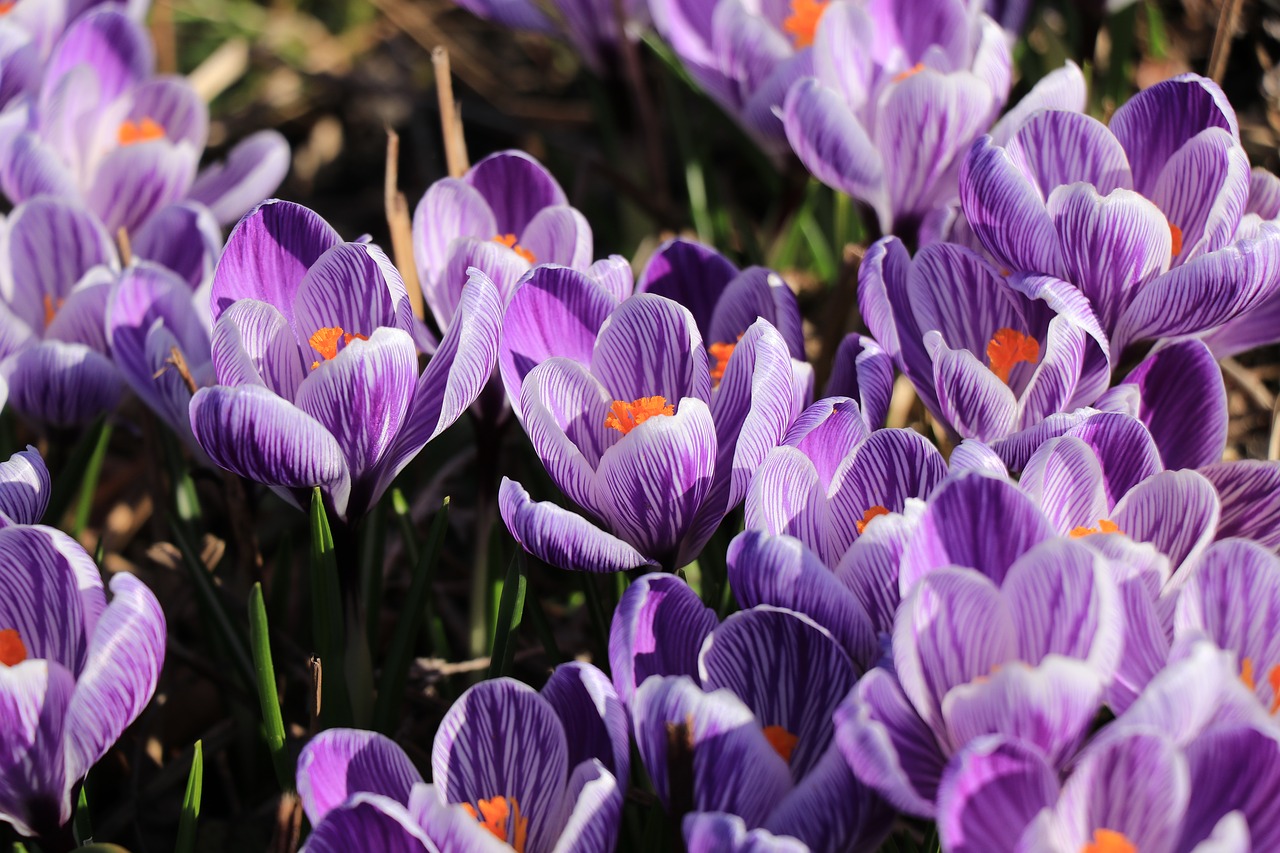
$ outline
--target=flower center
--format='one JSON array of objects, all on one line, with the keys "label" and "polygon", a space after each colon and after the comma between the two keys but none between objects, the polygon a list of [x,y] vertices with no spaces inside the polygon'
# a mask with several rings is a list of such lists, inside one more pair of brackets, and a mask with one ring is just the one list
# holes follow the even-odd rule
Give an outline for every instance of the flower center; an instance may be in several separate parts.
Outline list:
[{"label": "flower center", "polygon": [[896,83],[901,82],[925,70],[924,63],[917,63],[908,69],[899,73],[892,78],[892,82]]},{"label": "flower center", "polygon": [[[1274,666],[1268,671],[1267,680],[1273,695],[1273,700],[1268,712],[1274,716],[1280,713],[1280,664]],[[1241,662],[1241,680],[1250,691],[1256,690],[1256,685],[1253,660],[1246,656]]]},{"label": "flower center", "polygon": [[772,725],[763,728],[763,733],[772,747],[785,761],[789,763],[794,749],[798,742],[798,737],[780,726]]},{"label": "flower center", "polygon": [[368,336],[355,333],[347,333],[340,327],[325,327],[318,330],[309,338],[308,344],[321,355],[320,359],[312,363],[311,369],[316,369],[322,361],[330,360],[336,357],[339,351],[354,340],[358,339],[364,341],[368,341]]},{"label": "flower center", "polygon": [[51,325],[58,311],[62,308],[65,303],[65,298],[55,298],[50,294],[46,293],[43,297],[44,319],[46,328]]},{"label": "flower center", "polygon": [[711,344],[708,348],[709,353],[715,361],[709,372],[714,387],[718,387],[723,377],[730,359],[737,345],[736,342],[719,342]]},{"label": "flower center", "polygon": [[125,146],[164,138],[165,134],[164,127],[149,117],[145,117],[136,122],[127,118],[118,128],[118,140],[120,145]]},{"label": "flower center", "polygon": [[1168,223],[1171,236],[1171,256],[1174,258],[1181,254],[1183,246],[1183,237],[1182,230],[1178,226],[1170,222]]},{"label": "flower center", "polygon": [[859,535],[863,534],[872,520],[877,517],[890,514],[890,511],[885,507],[881,505],[875,505],[866,509],[861,520],[855,522],[856,530]]},{"label": "flower center", "polygon": [[674,415],[674,405],[667,403],[663,396],[650,396],[629,402],[618,400],[614,401],[605,420],[605,427],[615,429],[625,435],[637,426],[652,417]]},{"label": "flower center", "polygon": [[528,826],[528,818],[521,815],[517,799],[498,796],[488,800],[482,799],[478,801],[479,811],[469,803],[462,803],[463,808],[487,830],[500,840],[507,843],[519,853],[524,853]]},{"label": "flower center", "polygon": [[5,629],[0,631],[0,665],[6,666],[14,666],[28,658],[28,652],[16,629]]},{"label": "flower center", "polygon": [[498,243],[511,249],[519,256],[532,265],[538,263],[535,255],[518,243],[516,235],[509,234],[493,236],[492,241]]},{"label": "flower center", "polygon": [[11,12],[16,5],[17,0],[8,0],[8,2],[0,2],[0,17]]},{"label": "flower center", "polygon": [[1115,523],[1106,519],[1100,519],[1097,527],[1085,527],[1081,526],[1072,529],[1068,535],[1072,538],[1079,538],[1094,534],[1098,534],[1123,533]]},{"label": "flower center", "polygon": [[829,6],[830,0],[791,0],[790,4],[791,14],[783,21],[782,28],[791,38],[796,49],[801,49],[812,45],[819,22]]},{"label": "flower center", "polygon": [[1035,363],[1039,359],[1040,345],[1034,338],[1010,328],[1000,328],[988,343],[986,352],[992,372],[1002,381],[1008,385],[1012,369],[1020,362]]},{"label": "flower center", "polygon": [[1081,848],[1080,853],[1137,853],[1137,848],[1123,833],[1103,828],[1094,830],[1093,840],[1087,843]]}]

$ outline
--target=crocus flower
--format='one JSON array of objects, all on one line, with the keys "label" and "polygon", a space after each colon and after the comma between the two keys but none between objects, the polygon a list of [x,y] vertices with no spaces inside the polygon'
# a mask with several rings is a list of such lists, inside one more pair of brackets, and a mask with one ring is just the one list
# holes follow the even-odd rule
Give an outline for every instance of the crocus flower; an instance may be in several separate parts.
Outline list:
[{"label": "crocus flower", "polygon": [[1233,111],[1217,84],[1195,75],[1182,75],[1141,92],[1117,110],[1108,126],[1077,112],[1048,110],[1032,114],[1008,141],[978,140],[965,160],[961,175],[961,199],[968,222],[998,263],[1013,271],[1043,274],[1065,282],[1092,305],[1110,343],[1113,366],[1130,343],[1209,331],[1258,306],[1280,286],[1280,232],[1270,230],[1239,241],[1236,237],[1249,193],[1250,173]]},{"label": "crocus flower", "polygon": [[534,502],[520,484],[504,478],[498,499],[502,516],[513,536],[531,553],[561,568],[590,571],[619,571],[646,565],[674,568],[693,560],[727,513],[742,501],[752,471],[783,436],[797,408],[792,361],[781,335],[767,322],[756,319],[735,346],[720,380],[714,387],[706,352],[690,311],[668,299],[641,293],[620,303],[602,324],[598,337],[583,347],[590,364],[562,356],[546,359],[525,376],[520,390],[523,425],[554,483],[581,509],[581,515],[547,502]]},{"label": "crocus flower", "polygon": [[622,39],[636,36],[627,32],[628,25],[642,25],[647,17],[644,0],[623,0],[621,7],[623,19],[619,21],[619,9],[614,0],[556,0],[548,5],[531,0],[456,0],[457,4],[479,17],[505,27],[555,35],[564,34],[592,69],[599,73],[605,70],[612,64]]},{"label": "crocus flower", "polygon": [[768,152],[780,154],[786,150],[782,125],[773,110],[782,104],[791,83],[813,72],[812,48],[816,30],[830,3],[825,0],[792,0],[788,3],[764,3],[748,0],[648,0],[655,29],[664,38],[701,89],[736,119]]},{"label": "crocus flower", "polygon": [[886,832],[893,815],[879,798],[859,784],[833,744],[832,713],[862,671],[832,634],[811,619],[788,609],[760,606],[735,613],[719,625],[714,611],[704,606],[682,579],[654,572],[629,586],[616,611],[610,635],[610,662],[619,695],[629,703],[637,746],[662,803],[673,816],[695,812],[725,812],[740,816],[749,828],[800,839],[813,851],[871,850]]},{"label": "crocus flower", "polygon": [[953,760],[943,777],[939,791],[938,828],[944,848],[962,853],[992,850],[1030,850],[1075,853],[1079,851],[1153,851],[1157,853],[1204,853],[1271,849],[1280,843],[1280,825],[1273,806],[1273,793],[1280,784],[1280,733],[1247,711],[1245,690],[1226,665],[1225,657],[1205,642],[1190,650],[1188,656],[1162,673],[1134,707],[1104,728],[1096,740],[1084,750],[1064,783],[1042,752],[1024,742],[997,735],[976,740]]},{"label": "crocus flower", "polygon": [[[0,755],[0,819],[10,822],[23,835],[55,836],[72,815],[72,789],[141,713],[155,690],[165,653],[165,618],[153,594],[136,577],[121,572],[111,579],[112,600],[108,602],[93,559],[71,538],[51,528],[19,525],[0,528],[0,716],[4,721],[4,745]],[[18,514],[6,489],[0,497],[7,518]]]},{"label": "crocus flower", "polygon": [[1030,500],[1006,480],[975,472],[959,475],[941,488],[929,504],[903,554],[899,582],[904,595],[893,622],[892,669],[878,667],[865,674],[836,713],[836,742],[858,777],[903,811],[926,817],[934,816],[938,782],[948,759],[976,737],[1000,733],[1032,743],[1055,766],[1062,766],[1081,744],[1120,662],[1123,604],[1108,561],[1078,541],[1056,538]]},{"label": "crocus flower", "polygon": [[153,76],[154,54],[146,30],[116,5],[105,5],[85,13],[66,30],[45,67],[39,90],[26,116],[26,127],[7,141],[0,185],[14,204],[44,193],[81,201],[102,219],[110,233],[138,230],[156,210],[186,198],[206,204],[223,223],[231,222],[277,187],[289,165],[289,148],[278,132],[265,131],[248,138],[230,152],[226,162],[197,175],[197,167],[207,139],[208,108],[183,78]]},{"label": "crocus flower", "polygon": [[427,785],[401,748],[381,734],[349,729],[331,729],[311,739],[298,758],[298,793],[314,830],[305,849],[314,852],[368,848],[371,838],[380,838],[379,850],[516,850],[520,853],[543,853],[554,850],[609,851],[615,845],[621,818],[623,785],[629,776],[630,758],[626,713],[605,676],[589,664],[573,663],[558,667],[540,693],[510,678],[490,679],[467,690],[450,709],[441,724],[432,751],[433,784]]},{"label": "crocus flower", "polygon": [[72,201],[42,196],[18,206],[8,218],[6,238],[0,246],[0,369],[9,387],[9,403],[27,418],[56,428],[84,424],[115,407],[124,386],[110,358],[103,326],[103,315],[118,263],[114,246],[102,224],[90,211]]},{"label": "crocus flower", "polygon": [[874,337],[910,380],[928,409],[956,436],[982,439],[1018,468],[1046,433],[1061,432],[1069,415],[1096,401],[1110,381],[1107,340],[1087,304],[1066,286],[1041,276],[1012,275],[1007,279],[976,254],[960,246],[934,243],[923,247],[913,260],[897,237],[887,237],[872,245],[859,270],[859,307]]},{"label": "crocus flower", "polygon": [[190,424],[197,442],[215,464],[268,486],[295,503],[300,492],[320,485],[334,513],[355,520],[375,503],[397,473],[433,438],[454,422],[475,399],[491,373],[496,356],[500,303],[494,285],[478,271],[464,292],[457,318],[420,377],[409,299],[399,274],[380,248],[366,242],[346,242],[318,215],[296,204],[269,200],[251,211],[232,232],[212,283],[212,363],[219,385],[198,390],[190,402]]},{"label": "crocus flower", "polygon": [[505,388],[518,415],[522,382],[534,367],[553,356],[568,357],[588,366],[596,339],[611,311],[635,292],[664,296],[687,307],[705,344],[713,383],[719,384],[737,343],[757,319],[764,319],[780,333],[791,355],[798,400],[807,399],[812,383],[812,369],[806,364],[801,318],[794,294],[777,273],[758,266],[740,270],[710,246],[679,238],[663,243],[645,265],[638,279],[633,280],[629,265],[617,255],[597,262],[584,272],[553,266],[538,267],[520,281],[504,316],[499,362]]},{"label": "crocus flower", "polygon": [[442,332],[452,324],[470,268],[481,269],[498,287],[504,304],[509,301],[518,281],[536,264],[556,264],[586,271],[592,261],[593,233],[584,216],[571,206],[555,178],[531,156],[521,151],[502,151],[488,156],[473,166],[460,178],[444,178],[431,185],[417,206],[413,219],[415,260],[425,300]]},{"label": "crocus flower", "polygon": [[[1274,343],[1280,339],[1280,296],[1273,294],[1258,305],[1204,336],[1215,355],[1221,358]],[[1265,169],[1255,167],[1251,172],[1247,204],[1237,231],[1237,239],[1251,239],[1280,228],[1280,178]]]},{"label": "crocus flower", "polygon": [[869,430],[856,403],[846,398],[826,398],[807,408],[789,429],[780,446],[770,451],[752,478],[745,502],[746,528],[797,537],[828,566],[836,568],[851,544],[877,516],[902,511],[909,498],[925,498],[946,476],[947,466],[937,449],[915,431],[900,429]]},{"label": "crocus flower", "polygon": [[1004,31],[974,3],[963,0],[924,0],[820,3],[798,0],[792,5],[819,8],[820,20],[811,32],[813,73],[789,86],[782,113],[787,139],[802,163],[819,180],[866,203],[876,212],[882,232],[913,236],[925,214],[955,198],[958,165],[972,142],[988,129],[1004,105],[1011,82],[1011,58]]}]

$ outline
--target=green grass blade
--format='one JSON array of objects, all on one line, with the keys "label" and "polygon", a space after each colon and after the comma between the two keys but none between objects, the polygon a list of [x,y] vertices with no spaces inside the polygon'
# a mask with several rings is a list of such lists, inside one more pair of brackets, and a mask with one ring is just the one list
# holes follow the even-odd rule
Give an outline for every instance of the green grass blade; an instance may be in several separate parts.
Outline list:
[{"label": "green grass blade", "polygon": [[43,524],[56,527],[60,525],[72,500],[83,485],[83,476],[100,441],[101,433],[108,428],[104,415],[98,419],[80,438],[58,472],[51,488],[49,501],[42,520]]},{"label": "green grass blade", "polygon": [[285,746],[285,733],[279,703],[278,691],[270,646],[268,620],[260,583],[255,583],[250,592],[248,607],[251,647],[256,675],[257,690],[261,706],[265,735],[278,781],[282,791],[292,790],[294,782],[292,770]]},{"label": "green grass blade", "polygon": [[350,724],[351,710],[347,689],[342,605],[335,546],[321,491],[317,486],[313,491],[309,514],[311,550],[311,599],[313,639],[324,669],[320,719],[323,729]]},{"label": "green grass blade", "polygon": [[508,674],[514,651],[514,635],[522,622],[527,586],[527,572],[523,551],[519,550],[513,558],[508,568],[502,590],[493,642],[489,672],[490,679]]},{"label": "green grass blade", "polygon": [[197,834],[197,824],[201,806],[203,775],[202,741],[197,740],[194,745],[194,751],[183,802],[174,853],[194,853]]},{"label": "green grass blade", "polygon": [[171,526],[171,533],[196,588],[199,605],[206,620],[215,630],[243,682],[244,688],[249,689],[254,682],[254,669],[243,638],[233,625],[228,616],[208,571],[188,540],[181,523],[175,521]]},{"label": "green grass blade", "polygon": [[82,846],[92,842],[92,828],[91,817],[88,805],[86,791],[88,781],[87,776],[80,787],[73,819],[73,836],[78,844]]},{"label": "green grass blade", "polygon": [[433,520],[426,546],[419,555],[410,586],[381,674],[374,714],[375,730],[389,733],[397,722],[398,704],[403,691],[413,653],[413,645],[422,618],[428,614],[435,568],[448,526],[450,502],[447,497]]},{"label": "green grass blade", "polygon": [[111,424],[105,420],[99,432],[86,468],[82,477],[78,503],[71,531],[72,537],[78,539],[88,523],[98,482],[107,451],[112,431]]}]

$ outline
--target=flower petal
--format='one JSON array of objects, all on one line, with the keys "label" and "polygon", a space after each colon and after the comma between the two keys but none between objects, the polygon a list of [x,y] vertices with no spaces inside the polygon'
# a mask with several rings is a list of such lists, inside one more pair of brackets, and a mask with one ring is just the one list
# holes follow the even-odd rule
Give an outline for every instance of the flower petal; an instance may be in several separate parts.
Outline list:
[{"label": "flower petal", "polygon": [[39,659],[29,659],[14,666],[0,668],[0,715],[6,722],[0,729],[0,816],[25,835],[55,831],[72,816],[63,758],[63,739],[66,710],[75,686],[73,674],[57,663]]},{"label": "flower petal", "polygon": [[938,793],[938,830],[941,843],[955,853],[978,853],[997,850],[1016,850],[1022,832],[1041,810],[1055,804],[1058,792],[1057,775],[1035,748],[1015,738],[996,735],[976,739],[949,763]]},{"label": "flower petal", "polygon": [[49,500],[51,487],[51,478],[43,459],[35,447],[28,445],[26,450],[16,452],[6,461],[0,464],[0,513],[7,522],[20,525],[38,524],[43,516]]},{"label": "flower petal", "polygon": [[612,621],[609,643],[609,660],[614,685],[621,700],[629,703],[640,685],[651,676],[697,675],[698,657],[705,639],[718,623],[715,611],[705,606],[682,579],[662,573],[651,573],[642,576],[629,586],[622,596]]},{"label": "flower petal", "polygon": [[262,130],[245,138],[230,149],[224,161],[209,165],[199,173],[188,192],[188,198],[204,204],[222,225],[238,221],[248,211],[264,199],[272,195],[286,176],[291,162],[291,151],[285,138],[275,130]]},{"label": "flower petal", "polygon": [[83,344],[47,340],[12,356],[4,362],[2,370],[9,389],[8,404],[23,415],[42,424],[59,427],[80,426],[115,408],[123,391],[123,383],[117,370],[106,357]]},{"label": "flower petal", "polygon": [[[1192,339],[1178,341],[1157,349],[1126,377],[1120,387],[1136,386],[1141,401],[1138,415],[1151,433],[1166,469],[1197,468],[1219,461],[1225,445],[1227,424],[1225,388],[1220,370],[1212,355],[1202,342]],[[1198,424],[1197,430],[1186,430],[1187,423]]]},{"label": "flower petal", "polygon": [[422,782],[421,775],[401,748],[383,734],[355,729],[338,728],[320,732],[303,748],[297,762],[298,794],[308,819],[315,827],[331,812],[358,794],[369,793],[381,795],[407,807],[414,785]]},{"label": "flower petal", "polygon": [[646,264],[636,282],[635,292],[664,296],[685,306],[692,313],[698,329],[709,334],[715,308],[727,286],[738,274],[737,268],[711,247],[693,241],[677,238],[661,245]]},{"label": "flower petal", "polygon": [[593,244],[592,229],[582,213],[566,205],[544,208],[535,215],[521,235],[520,244],[533,255],[537,263],[559,264],[576,269],[586,269],[592,262]]},{"label": "flower petal", "polygon": [[555,710],[567,732],[572,732],[574,736],[568,744],[568,760],[571,767],[594,760],[600,762],[603,771],[619,779],[628,779],[630,774],[630,752],[629,727],[625,709],[607,676],[591,664],[575,661],[558,666],[541,690],[541,695]]},{"label": "flower petal", "polygon": [[872,430],[884,425],[893,391],[894,373],[892,358],[874,339],[851,332],[843,339],[837,350],[825,390],[825,396],[846,396],[859,401],[867,424]]},{"label": "flower petal", "polygon": [[1258,460],[1240,460],[1213,464],[1200,468],[1198,472],[1214,485],[1220,500],[1221,510],[1215,539],[1235,537],[1251,540],[1271,550],[1280,549],[1280,463]]},{"label": "flower petal", "polygon": [[394,853],[427,853],[435,848],[404,805],[388,797],[367,793],[357,795],[333,809],[309,834],[303,849],[307,853],[334,853],[365,848]]},{"label": "flower petal", "polygon": [[1174,569],[1192,562],[1213,540],[1219,516],[1219,505],[1216,491],[1207,479],[1193,471],[1166,471],[1152,476],[1131,490],[1116,506],[1111,517],[1121,531],[1136,541],[1149,542],[1169,558]]}]

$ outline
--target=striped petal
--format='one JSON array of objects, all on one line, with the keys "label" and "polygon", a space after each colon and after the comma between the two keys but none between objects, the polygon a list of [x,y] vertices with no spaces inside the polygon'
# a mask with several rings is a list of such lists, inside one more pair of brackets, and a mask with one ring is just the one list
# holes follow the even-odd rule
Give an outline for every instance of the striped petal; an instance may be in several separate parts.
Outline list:
[{"label": "striped petal", "polygon": [[609,660],[613,683],[621,700],[629,705],[639,686],[652,676],[697,676],[698,658],[705,639],[718,623],[715,611],[705,606],[684,581],[672,575],[652,573],[644,575],[631,584],[623,594],[614,615],[610,631]]},{"label": "striped petal", "polygon": [[624,793],[617,780],[597,759],[579,764],[570,778],[563,803],[562,831],[554,849],[554,853],[602,853],[615,849],[621,827]]},{"label": "striped petal", "polygon": [[237,221],[249,210],[276,191],[287,174],[291,161],[290,147],[284,137],[275,130],[263,130],[246,137],[232,147],[223,161],[208,165],[198,174],[188,193],[189,198],[206,206],[221,225],[226,225]]},{"label": "striped petal", "polygon": [[635,293],[650,293],[669,298],[683,305],[692,313],[698,329],[710,335],[712,318],[718,303],[725,290],[738,274],[737,268],[713,248],[693,241],[679,238],[665,242],[658,248],[642,270],[635,284]]},{"label": "striped petal", "polygon": [[1055,771],[1035,748],[1015,738],[996,735],[976,739],[949,763],[938,793],[938,830],[941,843],[956,853],[979,853],[996,850],[1016,850],[1022,833],[1040,811],[1055,804],[1058,793],[1058,783]]},{"label": "striped petal", "polygon": [[51,478],[43,459],[35,447],[28,445],[26,450],[16,452],[6,461],[0,464],[0,514],[6,522],[21,525],[37,524],[43,516],[49,500],[51,485]]},{"label": "striped petal", "polygon": [[403,750],[388,738],[378,733],[353,729],[338,728],[321,732],[306,744],[298,758],[297,767],[298,794],[308,819],[315,827],[330,813],[358,794],[369,793],[381,795],[407,807],[414,785],[422,782],[421,776]]},{"label": "striped petal", "polygon": [[73,674],[55,662],[29,658],[13,667],[0,667],[0,715],[6,722],[0,729],[0,818],[10,822],[21,834],[53,833],[72,816],[64,766],[63,739],[67,708],[75,686]]},{"label": "striped petal", "polygon": [[571,767],[594,760],[599,762],[603,771],[618,779],[628,779],[630,774],[630,753],[628,723],[625,709],[607,676],[591,664],[574,661],[557,667],[541,691],[541,695],[556,711],[566,732],[575,734],[568,744],[568,760]]},{"label": "striped petal", "polygon": [[603,530],[581,515],[562,508],[550,502],[535,502],[521,485],[504,477],[499,490],[499,510],[507,529],[526,551],[552,566],[570,571],[615,572],[644,567],[657,568],[656,562],[638,551],[630,544]]},{"label": "striped petal", "polygon": [[1191,471],[1166,471],[1155,475],[1132,489],[1116,506],[1111,517],[1118,528],[1135,541],[1149,542],[1169,558],[1175,571],[1181,566],[1190,564],[1213,540],[1218,521],[1219,507],[1216,490],[1203,476]]},{"label": "striped petal", "polygon": [[668,402],[686,397],[696,397],[704,401],[710,399],[710,381],[702,338],[690,312],[670,299],[647,294],[640,294],[623,302],[612,313],[598,334],[591,362],[591,372],[616,399],[628,401],[650,396],[663,396]]},{"label": "striped petal", "polygon": [[227,386],[256,385],[265,387],[286,400],[292,401],[307,375],[304,357],[284,314],[274,305],[254,299],[242,299],[230,306],[214,324],[211,337],[211,360],[219,384]]},{"label": "striped petal", "polygon": [[375,849],[389,853],[428,853],[436,849],[405,806],[391,798],[376,794],[361,793],[341,804],[329,812],[324,820],[314,827],[302,849],[307,853],[340,853],[355,849]]},{"label": "striped petal", "polygon": [[566,196],[550,172],[525,152],[511,150],[494,153],[475,164],[463,178],[483,196],[492,210],[499,234],[522,234],[536,214],[545,208],[567,204]]},{"label": "striped petal", "polygon": [[39,423],[57,427],[81,426],[114,409],[123,391],[123,383],[119,373],[106,357],[83,344],[48,340],[10,357],[0,367],[9,388],[8,404],[21,414]]},{"label": "striped petal", "polygon": [[1271,550],[1280,549],[1280,463],[1250,459],[1212,464],[1201,468],[1197,471],[1212,483],[1218,493],[1221,509],[1215,539],[1234,537],[1249,539]]}]

